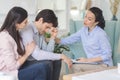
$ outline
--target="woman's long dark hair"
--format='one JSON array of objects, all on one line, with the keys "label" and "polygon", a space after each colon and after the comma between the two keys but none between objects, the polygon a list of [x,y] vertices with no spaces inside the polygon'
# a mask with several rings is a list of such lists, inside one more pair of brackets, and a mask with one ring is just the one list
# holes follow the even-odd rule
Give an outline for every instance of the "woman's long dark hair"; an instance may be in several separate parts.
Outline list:
[{"label": "woman's long dark hair", "polygon": [[17,29],[16,31],[16,24],[19,23],[19,24],[25,20],[28,16],[27,11],[24,9],[20,7],[13,7],[8,13],[4,22],[0,30],[0,32],[4,30],[7,30],[9,33],[13,38],[16,42],[17,44],[17,50],[19,54],[20,55],[24,55],[25,52],[22,48],[21,44],[22,38],[21,38],[19,33]]},{"label": "woman's long dark hair", "polygon": [[95,21],[99,23],[97,25],[103,29],[104,29],[105,25],[105,21],[103,15],[102,10],[96,7],[93,7],[88,10],[91,11],[95,16]]}]

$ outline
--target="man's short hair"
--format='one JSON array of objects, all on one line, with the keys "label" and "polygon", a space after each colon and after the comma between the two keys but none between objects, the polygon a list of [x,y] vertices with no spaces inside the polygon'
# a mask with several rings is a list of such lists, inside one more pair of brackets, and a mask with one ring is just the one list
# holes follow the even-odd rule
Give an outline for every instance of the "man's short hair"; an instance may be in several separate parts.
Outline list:
[{"label": "man's short hair", "polygon": [[57,18],[55,14],[52,10],[48,9],[43,9],[45,10],[40,11],[37,15],[35,19],[35,21],[37,21],[41,18],[43,18],[43,22],[52,23],[53,25],[53,27],[57,27],[58,26],[58,22]]}]

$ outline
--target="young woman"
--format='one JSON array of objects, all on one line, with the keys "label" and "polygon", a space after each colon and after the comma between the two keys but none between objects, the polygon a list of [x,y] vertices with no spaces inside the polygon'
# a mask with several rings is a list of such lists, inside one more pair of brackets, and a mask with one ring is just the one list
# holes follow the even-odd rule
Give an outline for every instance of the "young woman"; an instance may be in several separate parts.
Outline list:
[{"label": "young woman", "polygon": [[84,20],[84,26],[81,30],[74,34],[66,38],[60,39],[62,40],[58,42],[62,44],[71,44],[78,41],[81,41],[83,45],[84,50],[86,54],[87,58],[79,58],[78,61],[81,62],[91,62],[89,63],[93,62],[99,65],[92,65],[88,64],[87,66],[85,65],[79,64],[81,65],[77,64],[79,65],[76,64],[72,66],[74,67],[76,65],[78,66],[75,68],[81,68],[79,69],[80,70],[76,69],[77,73],[79,71],[85,71],[97,69],[99,67],[103,68],[104,66],[102,65],[111,66],[113,65],[112,58],[112,54],[111,47],[109,42],[108,37],[104,30],[105,25],[105,21],[101,10],[100,9],[96,7],[93,7],[89,9],[86,14]]},{"label": "young woman", "polygon": [[27,23],[27,19],[28,15],[26,10],[20,7],[13,7],[8,13],[6,18],[0,30],[0,71],[1,71],[16,77],[20,80],[47,80],[46,74],[48,74],[44,70],[48,68],[43,66],[47,64],[35,64],[28,67],[24,69],[19,70],[20,66],[24,63],[30,54],[31,54],[35,47],[35,43],[33,42],[32,42],[28,44],[24,47],[22,43],[22,39],[19,34],[19,30],[23,29],[26,25]]}]

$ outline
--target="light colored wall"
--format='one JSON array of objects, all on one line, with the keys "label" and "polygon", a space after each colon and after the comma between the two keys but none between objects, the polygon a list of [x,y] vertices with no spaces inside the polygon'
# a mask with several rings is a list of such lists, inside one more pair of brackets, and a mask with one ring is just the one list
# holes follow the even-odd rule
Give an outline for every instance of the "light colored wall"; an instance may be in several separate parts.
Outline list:
[{"label": "light colored wall", "polygon": [[[92,3],[91,7],[95,6],[93,7],[100,7],[98,8],[102,9],[105,20],[111,20],[112,18],[112,14],[110,8],[111,5],[110,4],[109,0],[91,0],[92,2]],[[84,17],[80,17],[85,15],[81,14],[83,13],[81,12],[85,10],[85,2],[88,0],[71,0],[71,7],[74,6],[76,6],[79,11],[79,15],[78,13],[77,15],[72,17],[73,20],[80,20]],[[120,5],[119,3],[119,8],[117,13],[117,17],[119,21],[120,19]],[[81,6],[82,5],[84,6]]]},{"label": "light colored wall", "polygon": [[103,12],[103,13],[105,20],[111,20],[112,16],[112,14],[110,10],[110,4],[109,0],[92,0],[92,4],[93,2],[92,6],[95,6],[100,8]]},{"label": "light colored wall", "polygon": [[37,12],[36,8],[37,10],[36,6],[37,8],[36,3],[37,5],[37,0],[0,0],[0,27],[2,23],[3,24],[5,18],[8,12],[12,7],[16,6],[20,6],[27,10],[29,14],[29,18],[28,16],[29,20],[34,20],[34,16],[36,15],[36,10]]}]

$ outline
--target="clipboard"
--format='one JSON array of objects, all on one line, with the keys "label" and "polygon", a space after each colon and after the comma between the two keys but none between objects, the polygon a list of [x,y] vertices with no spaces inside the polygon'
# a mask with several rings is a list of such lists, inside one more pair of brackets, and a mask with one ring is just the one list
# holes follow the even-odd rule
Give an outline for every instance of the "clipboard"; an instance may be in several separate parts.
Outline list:
[{"label": "clipboard", "polygon": [[89,64],[96,65],[100,63],[94,62],[80,62],[75,59],[72,59],[72,63],[75,64]]}]

